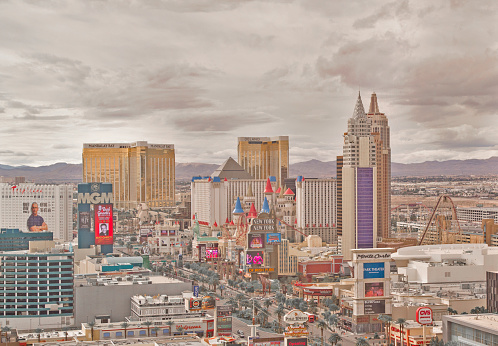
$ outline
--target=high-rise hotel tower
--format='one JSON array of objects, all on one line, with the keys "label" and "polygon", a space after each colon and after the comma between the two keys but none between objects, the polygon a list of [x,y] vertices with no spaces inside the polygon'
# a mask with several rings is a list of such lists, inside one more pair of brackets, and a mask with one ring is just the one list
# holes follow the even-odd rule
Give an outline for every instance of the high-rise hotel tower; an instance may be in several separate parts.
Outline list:
[{"label": "high-rise hotel tower", "polygon": [[277,179],[277,185],[282,186],[284,179],[288,178],[289,162],[289,136],[279,136],[277,137],[238,137],[238,162],[248,173],[252,175],[254,179],[266,179],[270,176],[275,176]]},{"label": "high-rise hotel tower", "polygon": [[129,143],[86,143],[83,147],[83,182],[102,182],[113,183],[114,208],[135,209],[139,203],[145,203],[150,207],[167,207],[175,205],[175,153],[173,144],[150,144],[144,141]]},{"label": "high-rise hotel tower", "polygon": [[365,113],[360,94],[358,96],[353,115],[348,121],[348,131],[344,134],[342,180],[342,253],[345,259],[352,260],[351,249],[376,247],[377,229],[377,191],[376,142],[375,137],[372,133],[372,120]]},{"label": "high-rise hotel tower", "polygon": [[371,96],[370,106],[366,117],[372,120],[372,134],[374,135],[376,147],[377,186],[377,236],[381,238],[385,238],[389,237],[389,233],[391,217],[390,213],[391,205],[391,159],[390,136],[390,128],[388,124],[388,120],[384,113],[380,113],[377,100],[377,96],[374,92]]}]

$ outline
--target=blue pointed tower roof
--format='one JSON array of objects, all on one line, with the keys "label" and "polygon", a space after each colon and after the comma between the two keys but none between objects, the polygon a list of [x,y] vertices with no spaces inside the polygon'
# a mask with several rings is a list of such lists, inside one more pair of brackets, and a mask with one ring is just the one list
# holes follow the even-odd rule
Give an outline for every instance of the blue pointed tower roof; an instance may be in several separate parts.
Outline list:
[{"label": "blue pointed tower roof", "polygon": [[270,213],[270,211],[269,204],[267,199],[265,196],[263,204],[261,211],[261,213]]},{"label": "blue pointed tower roof", "polygon": [[235,207],[233,211],[233,214],[242,214],[244,213],[244,209],[243,211],[241,204],[240,199],[238,196],[237,199]]}]

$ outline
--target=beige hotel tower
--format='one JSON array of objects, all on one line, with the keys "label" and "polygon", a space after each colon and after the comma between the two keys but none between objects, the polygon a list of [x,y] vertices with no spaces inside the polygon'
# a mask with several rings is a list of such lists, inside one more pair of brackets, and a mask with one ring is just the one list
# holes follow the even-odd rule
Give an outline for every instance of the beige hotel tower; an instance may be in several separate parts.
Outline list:
[{"label": "beige hotel tower", "polygon": [[150,144],[143,140],[131,143],[84,143],[83,148],[83,182],[105,182],[113,184],[114,208],[134,209],[141,203],[145,203],[150,207],[167,207],[175,205],[175,155],[174,144]]},{"label": "beige hotel tower", "polygon": [[282,186],[284,179],[288,178],[289,164],[289,136],[280,136],[276,137],[238,137],[238,163],[255,179],[266,179],[270,176],[275,176],[277,180],[277,185]]},{"label": "beige hotel tower", "polygon": [[381,238],[389,238],[391,217],[390,213],[391,205],[391,159],[390,136],[390,128],[388,124],[388,120],[384,113],[380,113],[376,95],[374,92],[371,96],[369,110],[366,116],[372,120],[371,130],[376,142],[376,156],[377,178],[377,235]]}]

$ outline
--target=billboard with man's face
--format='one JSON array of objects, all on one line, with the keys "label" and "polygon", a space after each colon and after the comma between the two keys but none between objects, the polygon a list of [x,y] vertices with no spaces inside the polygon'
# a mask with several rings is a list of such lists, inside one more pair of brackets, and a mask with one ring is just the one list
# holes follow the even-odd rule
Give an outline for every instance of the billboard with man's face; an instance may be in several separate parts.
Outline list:
[{"label": "billboard with man's face", "polygon": [[94,216],[95,224],[95,245],[113,245],[113,204],[97,204],[94,206],[95,218]]}]

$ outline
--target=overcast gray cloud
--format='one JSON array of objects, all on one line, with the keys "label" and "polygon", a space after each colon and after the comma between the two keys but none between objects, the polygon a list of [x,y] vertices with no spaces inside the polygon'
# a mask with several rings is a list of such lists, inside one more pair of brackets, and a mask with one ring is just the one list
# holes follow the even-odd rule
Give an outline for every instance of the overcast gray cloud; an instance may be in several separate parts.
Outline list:
[{"label": "overcast gray cloud", "polygon": [[154,143],[171,143],[175,145],[178,162],[198,162],[221,163],[229,156],[236,157],[237,136],[266,136],[289,135],[291,139],[291,162],[298,162],[314,158],[328,162],[341,153],[343,134],[353,110],[359,87],[367,109],[371,91],[377,92],[380,108],[389,118],[391,124],[393,161],[402,162],[490,157],[498,154],[498,140],[496,136],[498,99],[498,28],[495,24],[498,8],[495,1],[380,1],[376,2],[309,0],[262,1],[258,0],[157,0],[60,1],[0,1],[0,145],[0,163],[39,165],[63,161],[80,162],[83,142],[112,142],[144,140]]}]

